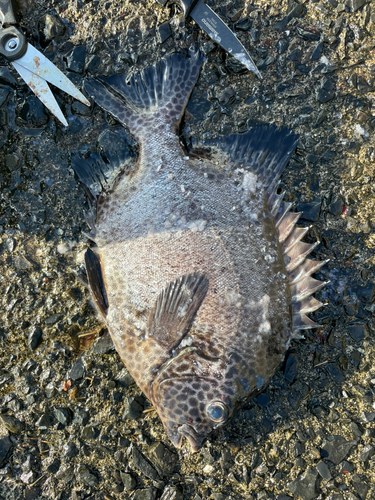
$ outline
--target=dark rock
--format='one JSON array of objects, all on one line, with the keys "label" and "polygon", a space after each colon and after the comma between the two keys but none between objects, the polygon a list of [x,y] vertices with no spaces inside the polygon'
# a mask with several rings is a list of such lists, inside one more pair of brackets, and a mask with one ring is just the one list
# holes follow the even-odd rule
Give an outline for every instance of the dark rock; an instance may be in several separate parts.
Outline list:
[{"label": "dark rock", "polygon": [[120,482],[116,482],[114,483],[113,483],[109,486],[113,493],[118,494],[122,493],[124,489],[123,484]]},{"label": "dark rock", "polygon": [[84,70],[85,66],[85,57],[86,51],[85,46],[81,45],[83,46],[78,46],[74,48],[69,52],[65,58],[66,59],[67,69],[73,72],[81,74]]},{"label": "dark rock", "polygon": [[293,494],[306,500],[311,500],[316,499],[319,493],[318,491],[317,484],[318,472],[314,469],[308,469],[305,473],[298,476],[295,480],[288,484],[288,488]]},{"label": "dark rock", "polygon": [[3,84],[14,86],[16,85],[16,81],[10,72],[7,66],[0,66],[0,83]]},{"label": "dark rock", "polygon": [[206,56],[215,49],[215,45],[213,42],[209,41],[205,43],[204,43],[201,48],[202,53]]},{"label": "dark rock", "polygon": [[56,458],[47,468],[46,471],[52,474],[56,474],[59,471],[61,464],[60,460]]},{"label": "dark rock", "polygon": [[[228,53],[226,53],[225,56],[225,66],[228,71],[232,74],[242,74],[248,71],[248,69],[237,59],[232,56]],[[259,63],[258,63],[254,61],[258,68],[259,68]]]},{"label": "dark rock", "polygon": [[78,455],[79,453],[79,451],[77,447],[74,442],[70,441],[68,443],[64,444],[63,448],[64,456],[65,457],[68,459],[72,458]]},{"label": "dark rock", "polygon": [[327,115],[326,111],[325,110],[321,110],[318,115],[315,123],[316,125],[320,125],[325,119]]},{"label": "dark rock", "polygon": [[51,419],[50,415],[48,411],[42,414],[42,416],[36,421],[36,425],[41,429],[43,430],[48,428],[51,424]]},{"label": "dark rock", "polygon": [[359,457],[362,462],[366,462],[367,461],[375,455],[375,449],[373,445],[368,444],[366,445],[365,445],[363,449],[359,455]]},{"label": "dark rock", "polygon": [[13,263],[15,268],[21,270],[32,269],[33,265],[32,264],[29,260],[22,256],[18,255],[19,256],[15,256]]},{"label": "dark rock", "polygon": [[289,8],[288,17],[291,19],[296,17],[298,18],[303,16],[305,12],[305,8],[303,5],[296,2],[292,2],[289,4]]},{"label": "dark rock", "polygon": [[81,434],[81,438],[85,440],[92,440],[98,437],[99,433],[98,428],[97,430],[94,426],[88,425],[84,427]]},{"label": "dark rock", "polygon": [[289,3],[289,10],[287,16],[286,16],[280,21],[276,21],[274,25],[274,28],[279,31],[281,31],[285,30],[288,24],[291,20],[292,19],[296,17],[298,18],[303,16],[305,12],[306,9],[305,9],[304,5],[300,4],[296,2],[293,2]]},{"label": "dark rock", "polygon": [[291,386],[291,390],[288,393],[288,401],[291,406],[293,409],[297,409],[301,403],[302,401],[306,396],[308,392],[308,386],[302,382],[298,380]]},{"label": "dark rock", "polygon": [[348,4],[350,8],[351,12],[354,12],[361,8],[366,2],[366,0],[348,0]]},{"label": "dark rock", "polygon": [[366,435],[364,436],[372,439],[375,439],[375,429],[369,428],[367,428],[364,435]]},{"label": "dark rock", "polygon": [[159,476],[155,468],[151,464],[135,446],[133,446],[132,451],[133,466],[137,469],[149,479],[158,480]]},{"label": "dark rock", "polygon": [[45,393],[47,398],[52,398],[56,390],[55,387],[54,382],[50,382],[50,383],[46,385],[45,389]]},{"label": "dark rock", "polygon": [[226,87],[226,88],[220,91],[217,96],[218,102],[222,105],[227,105],[228,103],[231,104],[235,98],[234,90],[230,87]]},{"label": "dark rock", "polygon": [[77,480],[84,484],[84,485],[92,487],[96,487],[98,484],[98,478],[92,473],[90,471],[86,465],[82,464],[80,464],[77,469]]},{"label": "dark rock", "polygon": [[298,211],[299,211],[303,212],[301,218],[301,219],[309,221],[316,222],[319,218],[322,200],[321,198],[315,198],[313,201],[305,203],[299,203],[298,206]]},{"label": "dark rock", "polygon": [[247,16],[243,18],[238,20],[235,24],[235,28],[236,30],[245,31],[245,32],[249,31],[252,25],[252,20]]},{"label": "dark rock", "polygon": [[95,341],[93,344],[92,349],[96,354],[101,355],[102,355],[113,350],[114,350],[114,345],[112,340],[109,334],[105,334],[97,339]]},{"label": "dark rock", "polygon": [[289,60],[294,61],[299,61],[301,57],[302,53],[301,49],[297,48],[296,48],[289,53],[288,58]]},{"label": "dark rock", "polygon": [[329,363],[324,366],[325,370],[328,374],[332,380],[334,380],[337,384],[341,384],[345,379],[345,377],[340,367],[335,363]]},{"label": "dark rock", "polygon": [[99,67],[101,61],[99,57],[96,55],[90,55],[88,58],[88,60],[86,66],[86,70],[90,72],[95,72]]},{"label": "dark rock", "polygon": [[129,387],[136,384],[134,380],[126,368],[124,367],[117,375],[116,373],[115,379],[118,383],[120,385],[124,387]]},{"label": "dark rock", "polygon": [[81,426],[85,426],[88,423],[89,419],[89,413],[85,410],[82,408],[76,406],[74,410],[73,423],[76,423]]},{"label": "dark rock", "polygon": [[10,457],[12,451],[13,445],[13,444],[9,438],[9,437],[5,436],[5,437],[0,438],[0,467],[6,463],[6,462]]},{"label": "dark rock", "polygon": [[125,491],[133,491],[135,488],[137,484],[137,483],[134,477],[129,473],[120,472],[120,476],[124,486]]},{"label": "dark rock", "polygon": [[357,86],[357,75],[356,73],[352,73],[348,79],[348,82],[351,87],[356,88]]},{"label": "dark rock", "polygon": [[315,47],[311,54],[311,60],[317,60],[321,57],[323,49],[323,42],[318,42]]},{"label": "dark rock", "polygon": [[310,163],[315,164],[316,164],[316,163],[318,159],[316,155],[312,154],[308,154],[307,153],[306,158]]},{"label": "dark rock", "polygon": [[353,472],[354,468],[353,464],[350,463],[344,460],[340,463],[339,468],[340,472],[345,474]]},{"label": "dark rock", "polygon": [[214,500],[225,500],[229,497],[228,496],[223,494],[224,493],[216,492],[212,494],[211,497]]},{"label": "dark rock", "polygon": [[285,53],[289,45],[289,44],[288,40],[284,38],[280,38],[277,42],[276,47],[278,54],[280,54],[280,55]]},{"label": "dark rock", "polygon": [[41,343],[43,339],[42,337],[43,333],[41,327],[35,327],[35,326],[30,328],[28,336],[28,341],[27,339],[28,346],[31,350],[35,350]]},{"label": "dark rock", "polygon": [[336,155],[335,151],[331,150],[328,150],[324,152],[321,157],[321,160],[327,162],[331,162],[331,161]]},{"label": "dark rock", "polygon": [[67,484],[73,479],[74,475],[74,470],[72,466],[66,466],[61,468],[60,468],[58,472],[56,474],[56,479],[64,484]]},{"label": "dark rock", "polygon": [[291,383],[294,381],[297,375],[298,369],[298,357],[295,352],[291,351],[288,351],[285,362],[284,369],[284,376],[287,381]]},{"label": "dark rock", "polygon": [[358,425],[358,424],[354,422],[350,422],[349,427],[349,428],[352,432],[355,438],[356,437],[361,437],[363,433],[363,431],[362,427]]},{"label": "dark rock", "polygon": [[336,465],[337,465],[345,459],[350,452],[352,448],[356,443],[356,441],[346,441],[342,436],[337,435],[331,436],[324,440],[322,445],[321,454],[322,457],[327,459]]},{"label": "dark rock", "polygon": [[259,29],[253,28],[251,28],[249,32],[251,38],[254,42],[258,41],[260,34],[261,33]]},{"label": "dark rock", "polygon": [[129,419],[130,420],[134,420],[141,417],[144,409],[144,399],[140,396],[136,396],[134,397],[127,397],[125,401],[125,408],[122,417],[123,420]]},{"label": "dark rock", "polygon": [[136,490],[133,496],[132,495],[132,500],[154,500],[156,499],[158,490],[154,487],[149,488],[141,489]]},{"label": "dark rock", "polygon": [[343,212],[343,206],[344,204],[342,200],[339,196],[335,196],[331,201],[328,209],[331,214],[335,216],[341,216]]},{"label": "dark rock", "polygon": [[335,97],[335,93],[331,91],[326,91],[325,89],[321,88],[316,91],[316,97],[319,102],[324,103],[325,103],[331,100]]},{"label": "dark rock", "polygon": [[197,97],[193,90],[192,98],[189,100],[186,110],[197,120],[203,120],[207,115],[211,108],[211,102],[206,99],[202,97]]},{"label": "dark rock", "polygon": [[170,485],[167,485],[165,489],[164,489],[161,497],[160,500],[183,500],[183,491],[181,486],[179,485],[174,486]]},{"label": "dark rock", "polygon": [[84,378],[86,372],[85,371],[85,365],[82,357],[81,357],[76,360],[76,361],[71,369],[68,374],[68,378],[73,380],[76,381],[81,379]]},{"label": "dark rock", "polygon": [[92,109],[84,104],[80,102],[75,100],[72,104],[72,110],[75,114],[83,116],[90,116],[92,111]]},{"label": "dark rock", "polygon": [[10,93],[6,88],[2,87],[0,87],[0,107],[4,104],[8,97]]},{"label": "dark rock", "polygon": [[323,462],[319,462],[316,466],[316,468],[322,478],[328,480],[332,477],[329,469],[327,465]]},{"label": "dark rock", "polygon": [[47,42],[65,34],[66,29],[64,23],[55,15],[47,14],[41,18],[38,24],[38,29],[42,36],[43,40]]},{"label": "dark rock", "polygon": [[165,445],[159,442],[153,445],[149,450],[148,455],[160,476],[163,477],[168,478],[174,471],[178,462],[178,455],[169,450]]},{"label": "dark rock", "polygon": [[348,327],[349,333],[353,340],[356,341],[362,341],[365,337],[365,325],[363,324],[358,323],[358,324],[349,325]]},{"label": "dark rock", "polygon": [[67,408],[59,407],[55,407],[54,410],[54,414],[56,418],[61,424],[65,426],[70,424],[71,418],[71,411]]},{"label": "dark rock", "polygon": [[322,80],[321,84],[321,88],[327,91],[331,91],[334,90],[334,85],[331,79],[326,77]]},{"label": "dark rock", "polygon": [[7,414],[3,415],[0,415],[0,419],[5,428],[10,432],[15,434],[20,432],[24,427],[24,424],[19,420],[15,417],[11,415],[5,415]]},{"label": "dark rock", "polygon": [[160,43],[163,43],[171,36],[172,32],[170,27],[169,22],[165,22],[158,26],[158,31]]},{"label": "dark rock", "polygon": [[49,118],[45,111],[46,109],[43,103],[34,95],[28,95],[25,100],[21,106],[19,115],[27,124],[36,127],[40,127],[48,124]]},{"label": "dark rock", "polygon": [[352,483],[355,491],[359,496],[361,500],[366,500],[369,487],[366,483],[366,481],[362,477],[355,473],[352,477]]},{"label": "dark rock", "polygon": [[358,90],[362,92],[363,93],[365,93],[373,91],[373,86],[369,84],[369,82],[362,76],[358,76],[357,79],[357,84]]},{"label": "dark rock", "polygon": [[265,408],[268,404],[270,400],[269,399],[268,395],[264,393],[260,393],[256,398],[256,400],[257,404],[263,408]]},{"label": "dark rock", "polygon": [[375,420],[375,412],[363,412],[361,415],[363,421],[366,422],[371,422]]},{"label": "dark rock", "polygon": [[318,41],[320,38],[320,33],[313,32],[308,30],[301,27],[297,27],[296,29],[298,36],[304,39],[304,40],[313,41]]}]

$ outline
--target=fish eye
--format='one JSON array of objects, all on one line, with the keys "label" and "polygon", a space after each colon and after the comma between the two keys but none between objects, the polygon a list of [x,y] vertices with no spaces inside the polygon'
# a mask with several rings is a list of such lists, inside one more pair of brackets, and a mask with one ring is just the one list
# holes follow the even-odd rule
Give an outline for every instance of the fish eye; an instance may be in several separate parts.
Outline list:
[{"label": "fish eye", "polygon": [[209,418],[215,422],[222,422],[228,418],[228,416],[229,412],[227,407],[223,402],[219,401],[214,401],[209,403],[206,407],[206,413]]}]

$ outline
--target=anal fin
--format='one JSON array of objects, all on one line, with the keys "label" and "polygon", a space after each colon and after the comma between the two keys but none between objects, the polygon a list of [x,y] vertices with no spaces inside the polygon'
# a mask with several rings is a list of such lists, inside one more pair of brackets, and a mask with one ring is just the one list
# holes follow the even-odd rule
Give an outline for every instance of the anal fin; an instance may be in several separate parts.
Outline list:
[{"label": "anal fin", "polygon": [[89,248],[88,248],[85,255],[85,261],[87,273],[88,280],[91,292],[96,306],[103,317],[106,317],[108,306],[108,301],[101,267],[100,258]]},{"label": "anal fin", "polygon": [[161,344],[171,350],[178,345],[189,330],[197,312],[204,300],[208,289],[208,280],[204,275],[197,273],[185,275],[168,284],[166,288],[160,293],[150,314],[148,325],[148,335],[153,336]]}]

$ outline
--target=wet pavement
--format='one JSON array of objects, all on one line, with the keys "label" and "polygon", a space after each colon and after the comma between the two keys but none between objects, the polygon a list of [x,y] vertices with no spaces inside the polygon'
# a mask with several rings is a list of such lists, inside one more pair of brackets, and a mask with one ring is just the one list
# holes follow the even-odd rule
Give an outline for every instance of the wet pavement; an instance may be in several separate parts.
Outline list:
[{"label": "wet pavement", "polygon": [[300,135],[298,147],[282,178],[281,187],[298,211],[305,211],[300,224],[312,226],[305,240],[322,242],[312,257],[331,260],[316,276],[331,283],[316,296],[327,305],[311,317],[323,326],[293,343],[285,361],[265,392],[245,406],[226,427],[216,432],[197,455],[190,454],[187,446],[178,452],[169,444],[156,413],[134,384],[91,306],[89,294],[79,281],[85,249],[89,244],[83,212],[89,205],[71,167],[71,155],[110,157],[118,149],[131,160],[137,153],[137,144],[113,119],[95,106],[88,108],[54,88],[54,92],[70,126],[64,129],[31,93],[4,61],[0,61],[0,268],[1,325],[0,384],[0,497],[8,500],[49,498],[60,499],[250,499],[279,500],[296,499],[369,500],[375,497],[375,363],[375,272],[375,146],[375,6],[363,0],[308,2],[208,2],[237,34],[264,75],[260,82],[231,57],[224,54],[194,24],[177,18],[165,25],[174,12],[149,2],[22,0],[22,24],[30,40],[79,86],[87,75],[101,76],[143,68],[168,53],[198,44],[208,59],[188,105],[181,136],[189,149],[208,137],[247,130],[258,121],[287,126]]}]

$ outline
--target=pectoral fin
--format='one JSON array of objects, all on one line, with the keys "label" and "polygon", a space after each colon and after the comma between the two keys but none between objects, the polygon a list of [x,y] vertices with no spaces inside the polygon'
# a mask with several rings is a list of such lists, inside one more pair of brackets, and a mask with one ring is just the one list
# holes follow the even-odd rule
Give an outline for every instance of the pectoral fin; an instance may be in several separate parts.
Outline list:
[{"label": "pectoral fin", "polygon": [[189,330],[197,312],[203,302],[207,292],[209,283],[207,278],[203,274],[195,273],[183,276],[170,283],[159,295],[151,312],[148,324],[148,334],[156,338],[158,342],[171,350],[178,345]]},{"label": "pectoral fin", "polygon": [[85,255],[85,261],[88,279],[91,292],[96,306],[105,319],[108,307],[108,301],[101,267],[100,258],[89,248],[88,248]]}]

